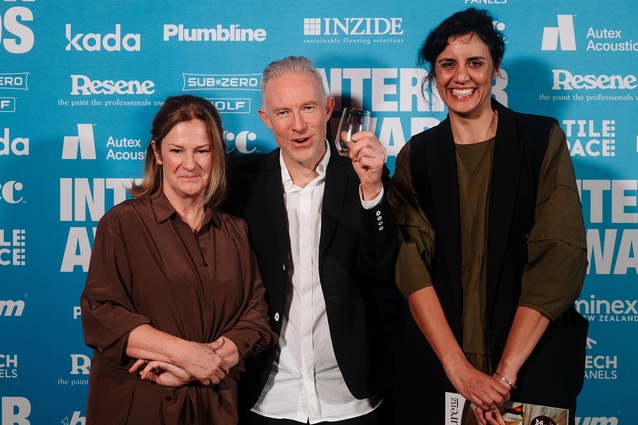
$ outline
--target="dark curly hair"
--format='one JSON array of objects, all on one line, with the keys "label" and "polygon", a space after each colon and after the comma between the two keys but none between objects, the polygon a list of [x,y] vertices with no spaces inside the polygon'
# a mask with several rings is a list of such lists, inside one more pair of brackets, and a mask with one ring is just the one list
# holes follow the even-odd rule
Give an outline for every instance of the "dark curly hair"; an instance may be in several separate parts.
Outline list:
[{"label": "dark curly hair", "polygon": [[429,34],[418,53],[418,64],[429,72],[422,81],[422,88],[424,89],[430,86],[434,77],[434,72],[436,59],[449,43],[450,38],[470,34],[478,36],[487,46],[494,64],[497,68],[501,64],[505,49],[504,38],[502,32],[496,29],[492,15],[486,10],[470,8],[456,13],[447,18],[433,30]]}]

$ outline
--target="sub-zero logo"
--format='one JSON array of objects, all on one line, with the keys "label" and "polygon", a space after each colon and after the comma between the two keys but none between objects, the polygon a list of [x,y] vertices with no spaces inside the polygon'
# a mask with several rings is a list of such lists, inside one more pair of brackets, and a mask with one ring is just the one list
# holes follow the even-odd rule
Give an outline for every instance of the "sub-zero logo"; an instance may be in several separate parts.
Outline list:
[{"label": "sub-zero logo", "polygon": [[80,152],[80,156],[82,160],[92,159],[96,159],[96,151],[92,124],[77,124],[78,136],[65,136],[64,141],[62,155],[62,159],[78,159],[78,149]]},{"label": "sub-zero logo", "polygon": [[25,306],[25,302],[22,300],[0,300],[0,317],[4,316],[7,317],[12,317],[10,316],[18,317],[22,316]]},{"label": "sub-zero logo", "polygon": [[402,18],[395,17],[391,18],[373,17],[364,18],[362,17],[350,17],[348,18],[304,18],[304,35],[320,36],[321,35],[331,36],[338,35],[363,36],[401,35],[405,34],[402,28]]},{"label": "sub-zero logo", "polygon": [[257,147],[253,147],[252,149],[248,150],[248,141],[255,141],[257,137],[255,133],[248,131],[243,131],[237,134],[227,131],[224,132],[224,137],[228,144],[234,143],[234,147],[228,150],[228,152],[232,152],[235,148],[239,152],[243,154],[250,154],[256,151]]},{"label": "sub-zero logo", "polygon": [[92,80],[88,77],[84,75],[71,75],[72,83],[71,95],[107,95],[113,94],[130,95],[135,95],[139,94],[148,95],[155,93],[155,85],[153,81],[147,80],[143,81],[135,80],[131,80],[127,81],[123,80]]},{"label": "sub-zero logo", "polygon": [[24,189],[23,183],[13,180],[4,183],[0,183],[0,200],[10,204],[17,204],[23,201],[23,197],[18,194]]},{"label": "sub-zero logo", "polygon": [[542,46],[542,50],[554,51],[557,50],[559,39],[560,41],[560,50],[565,51],[576,51],[576,45],[573,19],[573,15],[557,15],[558,27],[545,27],[543,31]]},{"label": "sub-zero logo", "polygon": [[25,72],[21,73],[0,73],[0,90],[4,89],[9,90],[28,90],[28,82],[27,84],[28,77],[28,73]]},{"label": "sub-zero logo", "polygon": [[93,33],[81,33],[73,34],[72,28],[71,24],[66,24],[66,37],[69,42],[64,50],[69,51],[73,50],[82,51],[101,51],[102,49],[106,51],[120,51],[123,49],[127,51],[140,51],[141,39],[141,34],[128,33],[122,36],[120,24],[116,24],[114,32],[104,35]]},{"label": "sub-zero logo", "polygon": [[261,74],[197,74],[183,73],[183,91],[198,90],[246,90],[257,91],[261,90]]},{"label": "sub-zero logo", "polygon": [[11,231],[5,231],[5,229],[0,229],[0,266],[22,266],[26,265],[25,257],[26,257],[25,251],[26,229],[14,229]]}]

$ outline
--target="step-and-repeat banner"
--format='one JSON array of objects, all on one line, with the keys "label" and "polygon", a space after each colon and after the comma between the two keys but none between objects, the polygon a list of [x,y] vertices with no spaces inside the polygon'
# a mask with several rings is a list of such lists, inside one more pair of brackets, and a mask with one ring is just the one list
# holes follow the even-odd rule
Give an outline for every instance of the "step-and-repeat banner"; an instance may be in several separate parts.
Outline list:
[{"label": "step-and-repeat banner", "polygon": [[79,305],[98,219],[111,207],[127,198],[131,179],[141,177],[152,117],[167,96],[190,92],[210,99],[222,115],[228,149],[233,156],[268,153],[275,145],[272,135],[259,119],[261,71],[271,61],[289,55],[307,55],[316,61],[337,104],[333,120],[337,122],[343,105],[363,106],[372,111],[374,130],[388,150],[388,165],[392,171],[396,154],[411,135],[438,124],[447,115],[443,104],[429,95],[424,102],[419,84],[424,72],[415,66],[417,50],[431,28],[456,11],[472,6],[490,9],[506,36],[506,52],[501,75],[494,87],[495,98],[517,111],[549,115],[558,119],[566,133],[581,193],[589,248],[589,271],[577,309],[591,321],[584,386],[576,414],[579,425],[637,425],[635,399],[638,300],[638,3],[633,0],[602,1],[598,0],[424,0],[351,2],[326,0],[319,2],[193,0],[186,2],[168,1],[0,0],[0,425],[84,424],[91,351],[83,342]]}]

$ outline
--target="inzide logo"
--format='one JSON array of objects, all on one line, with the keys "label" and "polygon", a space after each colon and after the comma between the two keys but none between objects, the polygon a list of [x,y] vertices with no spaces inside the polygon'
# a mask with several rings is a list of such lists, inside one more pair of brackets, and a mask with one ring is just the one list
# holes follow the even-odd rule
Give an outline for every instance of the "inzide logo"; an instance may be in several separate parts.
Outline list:
[{"label": "inzide logo", "polygon": [[122,49],[128,51],[140,51],[141,39],[141,35],[132,33],[121,35],[121,24],[116,24],[114,32],[105,35],[93,33],[80,33],[74,34],[72,28],[71,24],[66,24],[66,37],[69,42],[66,47],[66,51],[76,50],[79,51],[99,51],[103,50],[110,51],[121,51]]}]

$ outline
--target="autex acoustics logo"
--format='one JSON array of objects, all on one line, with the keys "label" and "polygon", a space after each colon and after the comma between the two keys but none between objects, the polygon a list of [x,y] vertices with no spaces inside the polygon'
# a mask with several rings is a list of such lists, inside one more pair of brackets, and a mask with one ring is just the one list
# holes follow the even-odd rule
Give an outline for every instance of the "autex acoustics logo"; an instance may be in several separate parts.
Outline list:
[{"label": "autex acoustics logo", "polygon": [[557,27],[545,27],[543,31],[542,47],[541,50],[548,51],[557,51],[560,40],[560,51],[576,51],[576,45],[573,19],[573,15],[557,15],[558,25]]},{"label": "autex acoustics logo", "polygon": [[96,159],[96,151],[92,124],[77,124],[78,136],[65,136],[64,141],[62,155],[62,159],[69,159],[74,160],[78,159],[78,151],[81,159],[86,160],[90,159],[92,160]]}]

